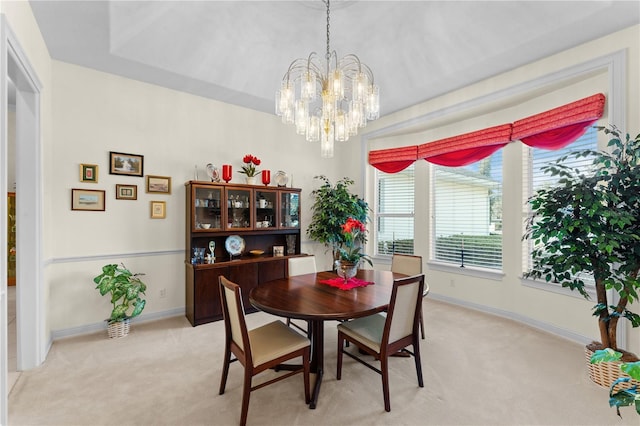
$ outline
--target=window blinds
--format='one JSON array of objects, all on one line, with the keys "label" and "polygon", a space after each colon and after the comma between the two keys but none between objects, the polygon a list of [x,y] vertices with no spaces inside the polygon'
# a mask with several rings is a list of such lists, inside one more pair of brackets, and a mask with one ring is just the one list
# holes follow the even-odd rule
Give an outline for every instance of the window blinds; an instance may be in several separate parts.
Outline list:
[{"label": "window blinds", "polygon": [[400,172],[394,174],[377,171],[376,230],[376,254],[390,255],[394,253],[414,254],[414,196],[415,192],[414,171],[414,164]]},{"label": "window blinds", "polygon": [[435,260],[463,267],[470,266],[493,269],[502,269],[502,151],[495,154],[471,165],[463,167],[434,166],[433,211],[434,223],[431,253]]}]

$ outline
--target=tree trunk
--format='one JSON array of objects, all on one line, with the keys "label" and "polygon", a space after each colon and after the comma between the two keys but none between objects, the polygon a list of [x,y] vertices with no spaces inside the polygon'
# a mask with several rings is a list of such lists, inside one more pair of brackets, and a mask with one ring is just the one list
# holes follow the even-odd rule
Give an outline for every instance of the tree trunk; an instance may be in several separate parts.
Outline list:
[{"label": "tree trunk", "polygon": [[604,283],[597,273],[595,273],[595,286],[598,304],[605,307],[601,310],[598,316],[598,324],[601,342],[604,347],[609,347],[616,350],[615,323],[613,329],[613,339],[611,339],[611,321],[615,319],[617,324],[617,318],[611,318],[609,312],[606,290]]}]

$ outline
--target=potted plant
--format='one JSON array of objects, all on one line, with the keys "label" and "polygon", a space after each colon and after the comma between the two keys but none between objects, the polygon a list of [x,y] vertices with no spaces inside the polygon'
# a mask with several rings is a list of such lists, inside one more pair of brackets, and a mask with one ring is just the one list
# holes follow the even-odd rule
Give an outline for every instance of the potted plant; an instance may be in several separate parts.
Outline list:
[{"label": "potted plant", "polygon": [[[343,226],[350,217],[364,224],[367,220],[369,208],[367,203],[356,195],[350,192],[349,187],[354,181],[346,177],[339,180],[333,186],[327,177],[322,175],[314,177],[324,182],[319,188],[312,191],[311,195],[314,200],[312,207],[312,218],[307,231],[309,238],[321,243],[326,247],[332,249],[334,261],[339,259],[339,249],[343,247],[349,237],[343,231]],[[359,244],[366,244],[366,234],[362,233],[359,237]]]},{"label": "potted plant", "polygon": [[249,184],[255,184],[255,178],[260,171],[255,167],[261,165],[261,161],[258,157],[248,154],[243,157],[243,165],[238,173],[245,174],[246,176],[246,182]]},{"label": "potted plant", "polygon": [[[609,395],[609,403],[611,407],[615,406],[618,416],[622,417],[620,413],[620,407],[625,406],[634,405],[637,413],[640,415],[640,394],[638,391],[638,383],[640,383],[640,361],[625,363],[619,362],[623,354],[608,348],[601,350],[596,350],[590,358],[591,365],[604,362],[613,362],[619,364],[620,371],[624,376],[616,379],[611,385]],[[635,380],[635,384],[629,383]],[[628,385],[622,388],[622,384]]]},{"label": "potted plant", "polygon": [[[526,224],[525,238],[530,238],[535,246],[532,251],[533,267],[524,276],[555,282],[578,292],[588,300],[589,295],[585,288],[584,276],[593,277],[597,301],[592,314],[597,317],[601,341],[587,345],[587,355],[598,349],[610,348],[618,351],[616,335],[618,321],[623,318],[628,319],[634,328],[640,326],[640,315],[629,310],[628,306],[638,299],[640,260],[640,163],[640,134],[633,139],[627,134],[624,141],[617,127],[597,127],[610,137],[608,145],[612,152],[587,150],[573,152],[544,167],[543,172],[559,178],[555,186],[540,189],[529,200],[532,213]],[[574,169],[563,164],[568,157],[593,159],[592,167],[585,171]],[[617,301],[608,301],[608,289],[617,292]],[[625,359],[631,362],[639,360],[634,354],[625,353]]]},{"label": "potted plant", "polygon": [[127,335],[129,331],[129,325],[130,319],[139,315],[145,307],[146,301],[140,297],[145,294],[146,286],[139,277],[145,274],[138,273],[134,274],[127,269],[122,263],[119,267],[117,264],[107,264],[102,267],[102,273],[94,278],[93,281],[102,296],[109,294],[113,308],[109,319],[107,319],[109,337],[122,337]]},{"label": "potted plant", "polygon": [[362,222],[350,216],[342,226],[342,234],[345,240],[344,245],[338,248],[338,258],[335,262],[337,273],[346,281],[356,275],[361,259],[372,265],[372,262],[369,256],[362,252],[362,245],[366,238],[366,227]]}]

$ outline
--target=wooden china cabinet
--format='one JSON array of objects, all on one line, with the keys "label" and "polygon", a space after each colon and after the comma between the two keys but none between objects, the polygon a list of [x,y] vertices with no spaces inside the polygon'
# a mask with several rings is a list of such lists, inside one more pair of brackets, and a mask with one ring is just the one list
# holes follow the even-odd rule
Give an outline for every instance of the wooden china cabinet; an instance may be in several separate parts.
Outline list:
[{"label": "wooden china cabinet", "polygon": [[[221,274],[241,286],[245,312],[255,312],[248,299],[250,290],[262,283],[287,276],[287,258],[300,255],[300,189],[259,185],[189,181],[186,185],[186,245],[185,257],[186,279],[186,316],[193,326],[223,319],[219,295],[218,278]],[[274,245],[283,247],[284,255],[274,256]],[[214,247],[215,259],[210,260],[205,256],[210,254],[210,247]],[[230,250],[235,253],[232,257],[227,248],[227,243]],[[265,252],[256,255],[256,250]]]}]

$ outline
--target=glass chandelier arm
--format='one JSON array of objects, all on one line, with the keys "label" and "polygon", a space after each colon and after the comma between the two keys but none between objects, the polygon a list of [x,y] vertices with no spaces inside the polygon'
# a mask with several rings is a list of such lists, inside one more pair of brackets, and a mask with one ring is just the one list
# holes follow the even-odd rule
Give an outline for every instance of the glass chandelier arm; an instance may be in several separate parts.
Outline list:
[{"label": "glass chandelier arm", "polygon": [[364,72],[369,80],[372,85],[374,82],[374,76],[372,71],[370,67],[366,64],[360,61],[359,57],[354,54],[346,54],[340,61],[339,66],[346,72],[352,73],[359,72]]},{"label": "glass chandelier arm", "polygon": [[283,77],[283,81],[298,80],[303,73],[307,71],[313,72],[319,80],[323,78],[323,72],[320,68],[317,63],[312,61],[311,57],[307,59],[303,58],[299,58],[293,61],[286,72]]}]

